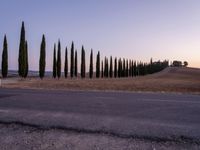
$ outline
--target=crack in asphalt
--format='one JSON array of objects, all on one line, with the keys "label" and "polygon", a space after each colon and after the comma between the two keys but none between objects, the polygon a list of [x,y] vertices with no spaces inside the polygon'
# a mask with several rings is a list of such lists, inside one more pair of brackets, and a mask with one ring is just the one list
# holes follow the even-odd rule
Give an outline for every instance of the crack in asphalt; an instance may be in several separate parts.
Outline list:
[{"label": "crack in asphalt", "polygon": [[160,137],[143,136],[137,135],[132,135],[116,133],[112,131],[101,130],[97,130],[78,128],[69,127],[59,126],[45,126],[34,124],[27,123],[18,121],[0,121],[0,124],[9,126],[10,125],[16,125],[24,127],[30,127],[36,129],[33,132],[37,130],[41,131],[58,130],[68,131],[76,133],[87,134],[106,135],[110,136],[115,137],[126,139],[134,139],[146,141],[161,143],[172,142],[176,143],[192,144],[200,145],[200,139],[183,136],[174,136],[162,138]]}]

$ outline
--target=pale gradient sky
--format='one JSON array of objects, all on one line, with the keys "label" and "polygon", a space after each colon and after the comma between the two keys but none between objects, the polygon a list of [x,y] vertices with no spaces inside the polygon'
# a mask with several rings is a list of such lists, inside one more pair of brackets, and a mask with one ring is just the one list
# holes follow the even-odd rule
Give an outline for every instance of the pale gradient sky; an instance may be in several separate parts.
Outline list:
[{"label": "pale gradient sky", "polygon": [[64,49],[67,45],[69,50],[73,40],[80,56],[81,44],[85,46],[87,58],[89,57],[90,49],[93,48],[95,56],[99,49],[104,57],[112,55],[118,57],[123,57],[136,60],[149,61],[152,56],[154,60],[162,59],[169,59],[170,61],[177,59],[182,61],[187,60],[191,67],[200,67],[200,0],[0,0],[0,39],[1,45],[0,54],[2,50],[4,34],[7,34],[9,53],[9,69],[17,69],[18,63],[18,52],[21,22],[25,20],[26,35],[29,45],[29,65],[31,70],[38,70],[39,55],[41,38],[43,33],[46,35],[47,49],[47,70],[52,70],[52,64],[53,44],[60,39],[62,46],[62,54],[64,59]]}]

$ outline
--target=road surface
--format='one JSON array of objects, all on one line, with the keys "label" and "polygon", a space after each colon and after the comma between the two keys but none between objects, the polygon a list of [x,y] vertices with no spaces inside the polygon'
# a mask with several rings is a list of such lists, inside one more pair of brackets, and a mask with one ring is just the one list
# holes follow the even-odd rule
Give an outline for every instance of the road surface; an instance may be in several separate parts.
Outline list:
[{"label": "road surface", "polygon": [[5,124],[13,123],[47,129],[52,128],[67,130],[86,133],[105,134],[126,138],[127,137],[152,140],[157,141],[175,141],[182,140],[192,142],[200,143],[200,95],[173,94],[163,93],[140,93],[118,92],[101,92],[79,91],[40,90],[16,89],[6,89],[0,88],[0,123]]}]

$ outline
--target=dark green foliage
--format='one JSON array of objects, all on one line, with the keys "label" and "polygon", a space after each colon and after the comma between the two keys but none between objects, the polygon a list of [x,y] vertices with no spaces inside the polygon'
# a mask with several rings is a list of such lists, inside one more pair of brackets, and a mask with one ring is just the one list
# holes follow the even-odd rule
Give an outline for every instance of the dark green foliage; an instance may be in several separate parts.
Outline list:
[{"label": "dark green foliage", "polygon": [[39,75],[42,80],[45,75],[46,60],[46,46],[45,37],[43,34],[42,39],[42,40],[40,48],[40,53],[39,68]]},{"label": "dark green foliage", "polygon": [[129,69],[128,67],[129,77],[133,76],[132,75],[132,63],[130,59],[129,61]]},{"label": "dark green foliage", "polygon": [[126,63],[124,58],[123,60],[123,67],[122,71],[123,69],[122,73],[122,77],[125,77],[126,75]]},{"label": "dark green foliage", "polygon": [[107,77],[106,67],[107,59],[105,56],[104,61],[104,72],[103,70],[104,74],[104,77]]},{"label": "dark green foliage", "polygon": [[28,74],[29,65],[28,62],[28,44],[26,40],[25,47],[25,67],[24,78],[26,78]]},{"label": "dark green foliage", "polygon": [[108,57],[106,60],[106,76],[109,77],[109,68]]},{"label": "dark green foliage", "polygon": [[81,77],[84,78],[85,78],[85,51],[83,46],[82,45],[81,58]]},{"label": "dark green foliage", "polygon": [[132,75],[132,67],[131,60],[129,60],[128,69],[128,76],[131,77]]},{"label": "dark green foliage", "polygon": [[[164,62],[158,61],[156,62],[152,62],[151,69],[151,73],[155,73],[160,71],[164,69],[169,66],[169,62],[166,60],[162,61]],[[148,64],[146,67],[147,68],[149,68]]]},{"label": "dark green foliage", "polygon": [[188,62],[186,61],[184,61],[183,64],[184,67],[187,67],[188,66]]},{"label": "dark green foliage", "polygon": [[100,76],[100,52],[98,51],[96,62],[96,78],[99,78]]},{"label": "dark green foliage", "polygon": [[91,79],[93,76],[93,51],[91,49],[90,59],[90,63],[89,76]]},{"label": "dark green foliage", "polygon": [[68,76],[68,51],[66,46],[65,53],[65,60],[64,71],[64,75],[66,79]]},{"label": "dark green foliage", "polygon": [[131,73],[132,78],[134,75],[134,63],[132,59],[131,64],[132,68],[130,69],[132,70]]},{"label": "dark green foliage", "polygon": [[114,76],[116,79],[117,75],[117,58],[115,58],[114,67]]},{"label": "dark green foliage", "polygon": [[134,68],[133,66],[134,70],[134,76],[137,76],[137,65],[135,60],[134,62]]},{"label": "dark green foliage", "polygon": [[122,64],[121,57],[118,61],[118,77],[121,78],[122,76]]},{"label": "dark green foliage", "polygon": [[109,76],[109,72],[108,61],[107,57],[105,57],[104,62],[104,77],[108,78]]},{"label": "dark green foliage", "polygon": [[129,69],[127,68],[129,68],[128,64],[128,60],[126,60],[126,66],[125,73],[125,77],[128,77],[129,75]]},{"label": "dark green foliage", "polygon": [[8,47],[6,35],[4,37],[3,47],[2,58],[2,70],[1,68],[2,73],[2,77],[5,78],[7,77],[8,71]]},{"label": "dark green foliage", "polygon": [[61,76],[61,45],[59,40],[58,45],[57,58],[57,77],[60,78]]},{"label": "dark green foliage", "polygon": [[73,78],[74,74],[74,44],[72,41],[71,48],[71,60],[70,73],[71,78]]},{"label": "dark green foliage", "polygon": [[113,76],[113,66],[112,55],[110,58],[110,68],[109,73],[111,79]]},{"label": "dark green foliage", "polygon": [[78,75],[78,64],[77,55],[77,51],[75,51],[75,68],[74,73],[76,78]]},{"label": "dark green foliage", "polygon": [[57,70],[57,66],[56,62],[57,64],[56,55],[56,44],[54,44],[54,48],[53,59],[53,78],[56,78]]},{"label": "dark green foliage", "polygon": [[101,78],[105,77],[104,76],[104,70],[103,61],[102,59],[101,66]]},{"label": "dark green foliage", "polygon": [[26,66],[28,62],[27,63],[28,59],[25,57],[29,55],[26,54],[26,46],[25,31],[24,22],[22,22],[21,32],[20,39],[19,51],[18,64],[18,73],[20,77],[24,77],[25,79],[26,75],[26,72],[27,66]]},{"label": "dark green foliage", "polygon": [[177,60],[176,60],[174,61],[173,62],[173,66],[176,67],[182,67],[182,62]]}]

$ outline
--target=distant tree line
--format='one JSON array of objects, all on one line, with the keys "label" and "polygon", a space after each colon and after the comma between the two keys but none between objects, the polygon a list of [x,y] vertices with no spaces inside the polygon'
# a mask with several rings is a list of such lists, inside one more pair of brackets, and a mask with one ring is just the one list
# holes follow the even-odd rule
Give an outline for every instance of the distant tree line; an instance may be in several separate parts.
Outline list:
[{"label": "distant tree line", "polygon": [[[168,61],[159,61],[155,62],[151,59],[149,63],[145,63],[123,58],[113,58],[111,55],[110,58],[106,57],[103,59],[101,59],[99,50],[96,56],[96,69],[94,72],[93,51],[91,48],[89,66],[88,76],[86,72],[86,61],[85,56],[86,58],[84,46],[82,46],[81,50],[80,73],[80,77],[85,79],[86,75],[91,79],[95,77],[98,78],[119,78],[130,77],[143,76],[148,74],[152,74],[160,71],[168,67],[169,63]],[[29,65],[28,62],[28,43],[25,37],[25,29],[24,22],[22,22],[21,32],[20,37],[19,51],[18,62],[18,73],[20,77],[25,78],[28,76]],[[65,48],[64,73],[64,77],[67,78],[70,76],[70,78],[76,78],[79,76],[78,71],[78,56],[77,51],[74,47],[74,41],[71,45],[70,59],[68,59],[68,51],[67,47]],[[60,78],[62,74],[61,51],[61,44],[59,39],[58,44],[54,44],[53,54],[53,58],[52,77],[55,78]],[[46,44],[45,35],[42,35],[42,39],[40,47],[39,70],[39,76],[42,80],[45,76],[46,60]],[[7,77],[8,71],[8,47],[6,35],[4,37],[2,57],[2,65],[1,69],[3,78]],[[70,68],[68,68],[69,66],[70,64]]]},{"label": "distant tree line", "polygon": [[171,65],[171,66],[176,67],[187,67],[188,66],[188,62],[187,61],[181,62],[183,61],[174,60]]}]

